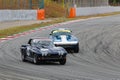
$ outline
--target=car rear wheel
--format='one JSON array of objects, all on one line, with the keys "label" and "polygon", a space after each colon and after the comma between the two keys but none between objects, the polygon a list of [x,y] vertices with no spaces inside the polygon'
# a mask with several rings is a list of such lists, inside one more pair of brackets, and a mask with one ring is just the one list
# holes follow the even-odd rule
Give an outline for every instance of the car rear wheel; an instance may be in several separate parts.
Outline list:
[{"label": "car rear wheel", "polygon": [[26,55],[22,53],[21,56],[22,61],[25,62],[26,62]]},{"label": "car rear wheel", "polygon": [[65,65],[66,63],[66,59],[62,59],[58,62],[62,65]]},{"label": "car rear wheel", "polygon": [[34,64],[38,64],[38,57],[35,53],[34,55],[33,62]]}]

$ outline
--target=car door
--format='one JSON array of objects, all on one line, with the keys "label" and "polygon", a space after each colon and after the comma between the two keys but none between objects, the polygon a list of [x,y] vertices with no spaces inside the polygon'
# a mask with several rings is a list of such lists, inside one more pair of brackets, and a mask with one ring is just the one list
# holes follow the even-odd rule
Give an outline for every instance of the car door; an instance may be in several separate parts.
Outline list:
[{"label": "car door", "polygon": [[30,53],[29,57],[33,58],[34,56],[34,55],[36,48],[35,49],[36,45],[35,45],[33,40],[31,40],[31,45],[30,43],[31,46],[29,51]]},{"label": "car door", "polygon": [[30,45],[28,46],[27,47],[26,53],[29,58],[31,55],[31,46]]},{"label": "car door", "polygon": [[29,46],[27,46],[27,51],[26,49],[27,56],[31,58],[32,56],[32,43],[33,39],[30,39],[28,42]]}]

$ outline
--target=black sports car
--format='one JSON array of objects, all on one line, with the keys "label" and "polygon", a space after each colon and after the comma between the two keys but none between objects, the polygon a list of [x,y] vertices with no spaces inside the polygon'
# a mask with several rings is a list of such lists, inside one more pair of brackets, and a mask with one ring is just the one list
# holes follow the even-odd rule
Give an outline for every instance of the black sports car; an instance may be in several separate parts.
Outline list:
[{"label": "black sports car", "polygon": [[47,61],[48,63],[48,61],[52,62],[50,61],[54,62],[58,62],[62,65],[64,65],[66,62],[66,58],[67,52],[64,48],[60,47],[55,47],[51,39],[45,38],[31,38],[28,42],[28,44],[26,45],[22,45],[21,48],[21,55],[22,61],[30,61],[36,64],[40,62],[42,62]]}]

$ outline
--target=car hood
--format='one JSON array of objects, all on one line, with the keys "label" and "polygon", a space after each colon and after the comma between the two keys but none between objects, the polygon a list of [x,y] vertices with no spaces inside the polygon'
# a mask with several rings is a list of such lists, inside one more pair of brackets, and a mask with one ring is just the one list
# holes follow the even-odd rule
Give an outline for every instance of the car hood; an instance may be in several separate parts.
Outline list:
[{"label": "car hood", "polygon": [[51,48],[41,48],[40,51],[42,54],[43,55],[51,54],[55,54],[64,55],[62,54],[66,53],[64,49],[60,47],[55,47]]},{"label": "car hood", "polygon": [[66,42],[67,41],[77,41],[77,38],[75,36],[71,35],[57,35],[59,36],[54,36],[54,40],[58,40]]},{"label": "car hood", "polygon": [[57,35],[59,36],[55,36],[53,40],[54,42],[54,44],[77,44],[78,43],[78,39],[74,36],[72,35],[68,36],[70,35]]}]

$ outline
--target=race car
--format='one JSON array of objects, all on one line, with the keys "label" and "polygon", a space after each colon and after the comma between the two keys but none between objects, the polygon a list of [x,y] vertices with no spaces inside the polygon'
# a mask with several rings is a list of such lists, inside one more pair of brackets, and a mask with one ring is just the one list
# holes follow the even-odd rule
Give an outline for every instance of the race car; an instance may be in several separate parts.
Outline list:
[{"label": "race car", "polygon": [[54,46],[60,46],[68,50],[69,49],[71,49],[76,53],[80,52],[79,51],[79,42],[77,38],[73,35],[72,36],[72,31],[68,29],[62,28],[58,28],[60,29],[52,30],[50,36],[50,38],[54,41],[52,42],[56,45]]},{"label": "race car", "polygon": [[30,61],[36,64],[38,64],[38,63],[47,61],[48,62],[58,62],[62,65],[64,65],[66,62],[67,51],[63,48],[61,47],[56,47],[53,43],[51,39],[47,38],[31,38],[30,40],[29,38],[28,44],[24,45],[22,45],[20,49],[21,51],[21,55],[22,61]]}]

